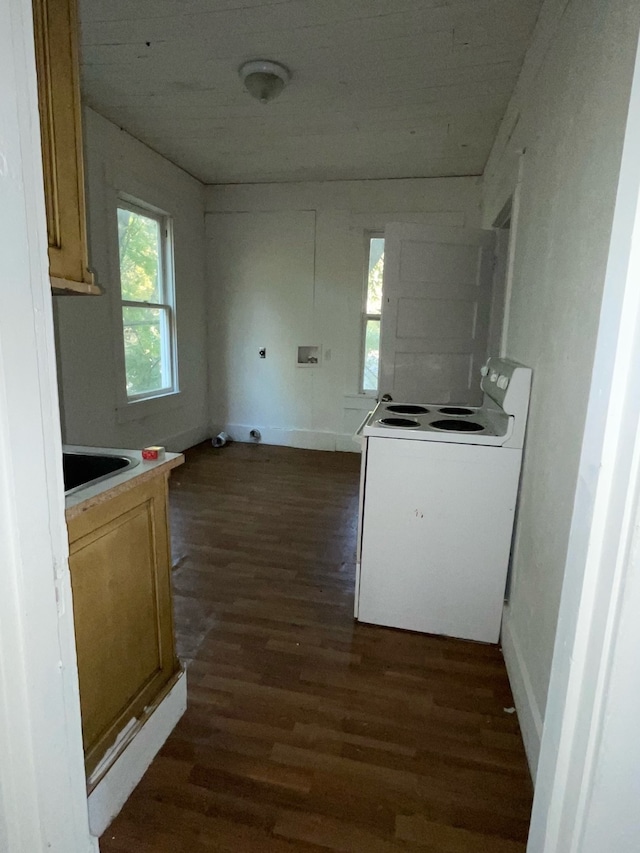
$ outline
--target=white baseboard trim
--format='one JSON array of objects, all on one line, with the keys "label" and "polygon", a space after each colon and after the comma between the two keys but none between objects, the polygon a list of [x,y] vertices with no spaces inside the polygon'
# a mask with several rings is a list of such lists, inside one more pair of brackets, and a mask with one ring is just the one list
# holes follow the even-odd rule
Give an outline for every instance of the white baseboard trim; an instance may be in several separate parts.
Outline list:
[{"label": "white baseboard trim", "polygon": [[254,443],[249,434],[252,429],[257,428],[261,434],[261,443],[269,445],[284,446],[305,449],[328,451],[354,452],[360,453],[360,446],[354,442],[351,435],[337,433],[326,431],[300,430],[269,427],[264,427],[257,424],[250,425],[229,423],[212,428],[212,435],[216,435],[221,431],[225,432],[236,442]]},{"label": "white baseboard trim", "polygon": [[362,447],[361,440],[355,441],[353,435],[344,435],[336,434],[336,451],[362,454]]},{"label": "white baseboard trim", "polygon": [[543,726],[543,718],[535,697],[530,677],[517,635],[511,620],[508,605],[504,610],[501,638],[502,650],[517,712],[531,776],[535,784]]},{"label": "white baseboard trim", "polygon": [[161,437],[159,441],[155,442],[165,447],[172,452],[181,452],[204,441],[212,436],[209,426],[202,426],[167,437]]},{"label": "white baseboard trim", "polygon": [[137,731],[108,770],[88,796],[89,824],[92,835],[100,837],[120,811],[128,798],[144,774],[186,709],[187,699],[187,683],[186,672],[182,672],[170,690]]}]

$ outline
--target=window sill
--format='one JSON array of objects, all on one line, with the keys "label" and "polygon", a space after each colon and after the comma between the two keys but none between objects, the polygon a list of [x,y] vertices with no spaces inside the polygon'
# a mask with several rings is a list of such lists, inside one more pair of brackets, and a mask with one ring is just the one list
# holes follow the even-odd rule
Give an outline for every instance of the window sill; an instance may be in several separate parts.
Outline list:
[{"label": "window sill", "polygon": [[131,401],[116,407],[116,418],[118,423],[126,423],[143,419],[144,418],[165,413],[182,407],[183,403],[182,396],[182,392],[177,391],[167,393],[154,397],[147,398],[140,400]]},{"label": "window sill", "polygon": [[359,392],[361,393],[343,395],[343,399],[346,404],[351,403],[353,408],[364,408],[369,407],[372,402],[375,404],[377,400],[378,392]]}]

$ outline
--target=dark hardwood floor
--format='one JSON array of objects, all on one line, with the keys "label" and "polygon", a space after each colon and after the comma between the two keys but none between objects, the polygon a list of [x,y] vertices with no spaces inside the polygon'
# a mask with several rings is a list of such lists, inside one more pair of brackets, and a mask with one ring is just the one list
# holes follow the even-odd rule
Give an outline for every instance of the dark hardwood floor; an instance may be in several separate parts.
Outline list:
[{"label": "dark hardwood floor", "polygon": [[377,853],[400,850],[442,853],[524,853],[532,792],[516,715],[506,712],[513,704],[502,656],[496,647],[357,624],[352,617],[359,456],[235,444],[216,451],[204,444],[188,452],[186,465],[173,472],[171,494],[176,620],[180,656],[188,662],[189,708],[118,817],[100,840],[103,853],[162,853],[338,851]]}]

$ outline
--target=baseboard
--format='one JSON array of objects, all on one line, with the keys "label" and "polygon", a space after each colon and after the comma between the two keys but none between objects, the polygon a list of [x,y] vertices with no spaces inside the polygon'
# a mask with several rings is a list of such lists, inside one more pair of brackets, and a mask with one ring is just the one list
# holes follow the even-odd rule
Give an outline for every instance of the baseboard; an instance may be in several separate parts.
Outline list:
[{"label": "baseboard", "polygon": [[172,452],[181,452],[204,441],[212,436],[211,429],[207,426],[201,426],[166,437],[162,437],[154,443],[160,444]]},{"label": "baseboard", "polygon": [[92,835],[100,837],[120,811],[126,801],[144,774],[186,709],[187,699],[187,680],[185,672],[181,672],[169,691],[132,737],[88,796],[89,824]]},{"label": "baseboard", "polygon": [[352,436],[334,432],[263,427],[258,424],[247,425],[230,423],[212,428],[212,434],[216,435],[220,430],[226,432],[233,441],[254,443],[249,434],[252,429],[258,429],[261,434],[261,443],[269,445],[284,446],[305,449],[328,451],[353,452],[360,453],[360,446],[354,442]]},{"label": "baseboard", "polygon": [[543,718],[536,700],[528,670],[522,652],[518,638],[509,614],[509,608],[505,607],[503,619],[501,638],[502,650],[513,695],[530,771],[532,779],[535,781],[539,756],[543,724]]},{"label": "baseboard", "polygon": [[357,453],[360,454],[362,449],[361,439],[359,438],[355,442],[353,435],[346,435],[336,434],[336,445],[335,450],[341,452]]}]

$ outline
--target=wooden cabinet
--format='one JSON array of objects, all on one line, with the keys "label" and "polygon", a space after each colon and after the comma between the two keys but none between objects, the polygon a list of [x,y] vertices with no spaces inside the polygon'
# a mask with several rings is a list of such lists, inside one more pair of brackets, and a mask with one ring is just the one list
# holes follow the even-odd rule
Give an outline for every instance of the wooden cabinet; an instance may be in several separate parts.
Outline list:
[{"label": "wooden cabinet", "polygon": [[170,573],[170,554],[167,512],[167,474],[159,474],[93,506],[69,521],[70,561],[86,769],[88,778],[130,721],[143,719],[149,708],[155,706],[170,687],[180,667],[175,654]]},{"label": "wooden cabinet", "polygon": [[33,0],[36,58],[45,190],[51,284],[54,291],[87,294],[101,294],[88,267],[81,114],[77,44],[78,28],[75,0]]}]

